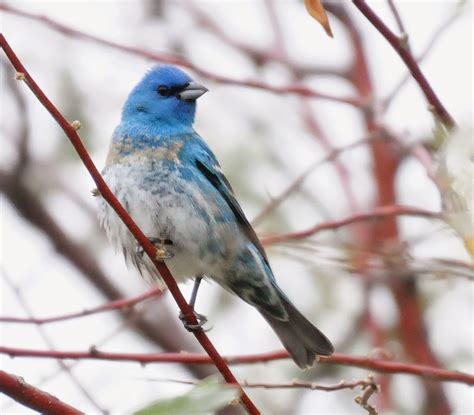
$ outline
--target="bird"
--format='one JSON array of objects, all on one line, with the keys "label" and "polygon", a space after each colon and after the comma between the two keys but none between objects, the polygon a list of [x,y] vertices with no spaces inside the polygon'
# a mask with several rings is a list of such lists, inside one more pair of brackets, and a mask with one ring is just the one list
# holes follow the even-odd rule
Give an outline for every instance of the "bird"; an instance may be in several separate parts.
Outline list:
[{"label": "bird", "polygon": [[[210,279],[258,310],[274,331],[298,367],[305,369],[313,366],[318,356],[330,356],[334,351],[334,347],[326,336],[299,312],[277,284],[266,253],[257,235],[245,215],[229,182],[223,172],[215,155],[193,127],[196,110],[196,100],[209,90],[176,66],[160,64],[152,67],[130,93],[124,104],[119,125],[115,128],[102,174],[109,187],[136,223],[156,247],[159,259],[165,263],[178,283],[194,277],[194,285],[190,305],[194,309],[197,292],[202,278]],[[135,238],[103,198],[99,198],[98,209],[99,220],[112,244],[123,253],[127,262],[133,264],[145,278],[162,287],[164,283],[152,262],[137,245]],[[199,324],[185,326],[190,330],[199,330],[207,318],[195,312]]]}]

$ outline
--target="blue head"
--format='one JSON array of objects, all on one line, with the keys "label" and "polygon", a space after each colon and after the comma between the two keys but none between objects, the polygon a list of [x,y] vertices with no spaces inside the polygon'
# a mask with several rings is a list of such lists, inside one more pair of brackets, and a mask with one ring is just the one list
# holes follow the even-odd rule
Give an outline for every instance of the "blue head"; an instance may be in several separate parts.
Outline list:
[{"label": "blue head", "polygon": [[122,123],[134,128],[147,129],[155,133],[177,133],[192,130],[196,107],[196,99],[205,93],[207,89],[193,81],[188,75],[176,67],[167,65],[157,65],[149,71],[131,92],[124,106],[122,116]]}]

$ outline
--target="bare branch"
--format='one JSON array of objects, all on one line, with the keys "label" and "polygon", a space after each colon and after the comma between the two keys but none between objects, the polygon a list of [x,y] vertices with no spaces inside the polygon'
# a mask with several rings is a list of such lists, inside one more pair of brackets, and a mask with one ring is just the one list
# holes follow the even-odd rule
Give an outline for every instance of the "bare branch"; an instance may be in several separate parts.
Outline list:
[{"label": "bare branch", "polygon": [[369,212],[361,213],[356,213],[340,220],[318,224],[306,230],[279,235],[269,236],[260,239],[264,245],[269,245],[284,242],[303,239],[307,238],[325,230],[333,230],[348,225],[363,221],[369,221],[380,220],[386,218],[391,218],[402,215],[415,216],[436,219],[441,219],[440,213],[425,210],[416,208],[398,205],[394,205],[392,206],[384,206],[378,207]]},{"label": "bare branch", "polygon": [[29,384],[22,378],[8,373],[4,371],[0,370],[0,391],[23,405],[41,413],[56,415],[79,415],[84,413],[61,401],[57,398]]},{"label": "bare branch", "polygon": [[121,309],[130,309],[137,304],[160,295],[164,292],[159,289],[154,288],[140,295],[127,299],[113,301],[103,305],[77,312],[57,316],[41,318],[32,318],[4,317],[0,317],[0,322],[10,323],[36,324],[40,325],[68,320],[114,310]]},{"label": "bare branch", "polygon": [[[425,48],[420,55],[416,58],[416,62],[419,64],[425,59],[436,43],[441,36],[456,20],[461,14],[460,8],[456,8],[451,15],[448,16],[445,21],[440,24],[438,29],[434,32],[431,38]],[[383,111],[387,111],[388,108],[393,101],[395,97],[401,89],[411,77],[411,73],[407,72],[400,80],[393,89],[385,98],[381,100],[381,106]]]},{"label": "bare branch", "polygon": [[369,413],[369,415],[378,415],[378,411],[376,410],[374,406],[369,403],[369,400],[379,389],[378,385],[374,382],[363,386],[363,391],[362,395],[356,397],[354,401]]},{"label": "bare branch", "polygon": [[[321,391],[330,392],[348,389],[354,389],[360,387],[364,388],[374,383],[373,377],[369,375],[370,376],[365,379],[350,381],[343,380],[336,384],[330,385],[323,385],[311,382],[300,381],[296,379],[291,382],[287,383],[259,382],[240,381],[241,386],[248,388],[277,389],[307,389],[315,391]],[[192,385],[196,385],[200,382],[196,380],[185,380],[169,379],[165,378],[161,379],[147,378],[144,380],[155,382],[169,382]]]},{"label": "bare branch", "polygon": [[[93,347],[88,351],[44,351],[0,346],[0,354],[5,354],[14,357],[27,357],[61,359],[84,360],[88,359],[121,362],[128,361],[142,364],[161,363],[176,363],[201,365],[214,364],[209,356],[204,354],[188,353],[135,354],[127,353],[113,353],[100,351]],[[463,383],[467,385],[474,385],[474,375],[462,372],[450,370],[424,365],[401,362],[368,357],[356,356],[338,353],[334,353],[331,357],[319,357],[319,364],[331,364],[347,366],[352,366],[384,373],[413,375],[438,381]],[[230,365],[262,363],[290,358],[286,350],[258,354],[227,356],[223,359]]]}]

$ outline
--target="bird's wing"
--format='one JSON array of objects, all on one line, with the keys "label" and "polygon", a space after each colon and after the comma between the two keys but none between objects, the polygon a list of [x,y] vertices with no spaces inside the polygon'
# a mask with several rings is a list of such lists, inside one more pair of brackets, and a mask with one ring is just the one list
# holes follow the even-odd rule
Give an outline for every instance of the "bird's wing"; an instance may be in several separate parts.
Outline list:
[{"label": "bird's wing", "polygon": [[217,189],[232,211],[240,227],[249,240],[253,243],[268,265],[268,260],[263,247],[254,230],[249,222],[235,197],[231,186],[229,182],[222,172],[220,167],[214,155],[205,149],[199,151],[195,160],[195,164],[197,168],[210,183]]}]

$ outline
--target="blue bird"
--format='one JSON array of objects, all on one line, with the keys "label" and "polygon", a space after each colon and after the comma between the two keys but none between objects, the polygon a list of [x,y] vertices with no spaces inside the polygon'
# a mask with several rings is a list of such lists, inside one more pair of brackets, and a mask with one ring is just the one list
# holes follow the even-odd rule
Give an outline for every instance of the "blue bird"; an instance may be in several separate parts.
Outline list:
[{"label": "blue bird", "polygon": [[[178,282],[195,277],[195,283],[190,304],[193,308],[200,281],[205,276],[256,308],[273,329],[297,365],[303,369],[313,365],[317,355],[331,355],[334,349],[330,341],[299,312],[277,285],[264,249],[236,199],[230,184],[224,175],[214,154],[193,128],[197,99],[207,91],[205,87],[195,82],[184,72],[173,66],[161,65],[152,68],[131,92],[123,108],[121,121],[114,132],[103,174],[111,189],[142,230],[157,247],[158,253]],[[103,198],[99,198],[99,219],[113,245],[122,250],[127,261],[137,267],[143,276],[159,284],[163,283],[151,261],[137,248],[135,239]],[[187,329],[199,329],[206,317],[196,314],[200,321],[199,326]]]}]

